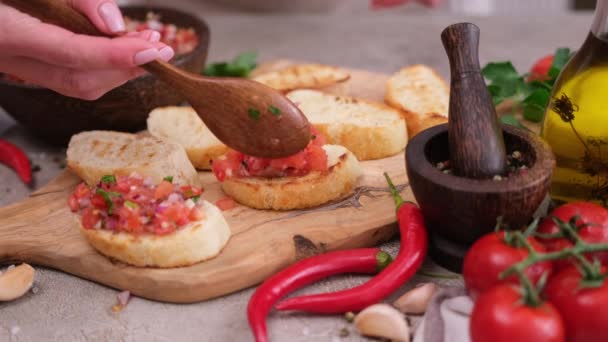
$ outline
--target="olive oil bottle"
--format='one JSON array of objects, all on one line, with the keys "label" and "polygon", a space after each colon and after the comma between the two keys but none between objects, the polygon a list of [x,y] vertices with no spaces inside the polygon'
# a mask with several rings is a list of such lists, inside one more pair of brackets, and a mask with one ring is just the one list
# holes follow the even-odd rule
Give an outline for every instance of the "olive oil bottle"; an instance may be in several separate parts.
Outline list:
[{"label": "olive oil bottle", "polygon": [[556,157],[556,166],[551,187],[551,198],[562,201],[586,200],[608,206],[608,0],[598,0],[594,19],[591,30],[583,44],[564,68],[554,84],[550,102],[546,111],[541,134],[551,147]]}]

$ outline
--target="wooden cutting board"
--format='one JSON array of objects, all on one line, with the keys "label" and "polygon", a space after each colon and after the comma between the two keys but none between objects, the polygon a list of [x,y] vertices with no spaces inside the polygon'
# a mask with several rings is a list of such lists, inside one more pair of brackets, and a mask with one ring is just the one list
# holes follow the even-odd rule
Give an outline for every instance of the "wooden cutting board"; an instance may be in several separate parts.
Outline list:
[{"label": "wooden cutting board", "polygon": [[[139,268],[112,261],[96,252],[79,233],[76,221],[66,205],[68,196],[80,180],[68,170],[21,202],[0,209],[0,262],[19,261],[50,267],[118,289],[131,291],[135,295],[155,300],[180,303],[196,302],[230,293],[258,284],[274,273],[301,258],[325,251],[377,245],[396,234],[395,209],[382,174],[387,171],[395,182],[402,185],[406,183],[404,155],[400,154],[381,160],[362,162],[364,173],[354,194],[348,198],[311,210],[285,212],[262,211],[240,206],[224,212],[232,231],[232,237],[220,255],[211,260],[188,267],[168,269]],[[383,101],[387,75],[352,69],[352,77],[347,83],[334,88],[332,92]],[[203,197],[212,202],[225,197],[213,175],[207,172],[200,172],[205,190]],[[276,61],[261,67],[271,69],[291,63],[288,61]],[[403,186],[403,197],[413,200],[409,187]]]}]

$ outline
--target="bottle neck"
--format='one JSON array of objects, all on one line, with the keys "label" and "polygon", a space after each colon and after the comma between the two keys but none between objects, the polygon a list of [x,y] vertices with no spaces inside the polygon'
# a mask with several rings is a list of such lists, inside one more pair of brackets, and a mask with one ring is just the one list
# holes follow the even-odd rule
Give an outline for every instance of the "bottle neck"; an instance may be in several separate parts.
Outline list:
[{"label": "bottle neck", "polygon": [[608,36],[608,0],[597,0],[593,23],[591,27],[591,32],[597,37],[604,37]]}]

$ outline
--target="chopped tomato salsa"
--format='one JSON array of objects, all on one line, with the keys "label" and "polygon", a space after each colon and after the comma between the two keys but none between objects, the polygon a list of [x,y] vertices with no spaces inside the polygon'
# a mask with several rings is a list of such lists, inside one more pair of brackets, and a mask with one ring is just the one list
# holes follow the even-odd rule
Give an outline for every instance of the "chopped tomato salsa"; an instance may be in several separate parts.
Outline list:
[{"label": "chopped tomato salsa", "polygon": [[151,181],[135,174],[130,176],[104,176],[100,182],[91,188],[83,183],[78,185],[68,199],[68,205],[71,211],[81,214],[82,226],[86,229],[104,229],[119,232],[127,232],[135,234],[148,233],[159,235],[166,235],[193,221],[199,221],[205,218],[205,214],[201,206],[202,202],[198,200],[203,190],[193,186],[180,186],[165,180],[154,186]]},{"label": "chopped tomato salsa", "polygon": [[212,169],[217,179],[222,183],[226,178],[237,177],[264,177],[269,178],[291,176],[303,176],[313,171],[323,171],[327,170],[327,155],[325,151],[322,147],[325,143],[325,138],[313,128],[313,138],[304,150],[288,157],[275,159],[264,158],[249,156],[237,151],[231,150],[219,158],[213,161]]},{"label": "chopped tomato salsa", "polygon": [[160,41],[172,47],[177,55],[189,53],[194,50],[198,43],[198,36],[193,28],[186,28],[178,27],[175,25],[162,22],[160,15],[152,12],[148,12],[145,21],[139,21],[126,16],[125,19],[126,28],[128,32],[136,31],[153,30],[158,31],[161,35]]}]

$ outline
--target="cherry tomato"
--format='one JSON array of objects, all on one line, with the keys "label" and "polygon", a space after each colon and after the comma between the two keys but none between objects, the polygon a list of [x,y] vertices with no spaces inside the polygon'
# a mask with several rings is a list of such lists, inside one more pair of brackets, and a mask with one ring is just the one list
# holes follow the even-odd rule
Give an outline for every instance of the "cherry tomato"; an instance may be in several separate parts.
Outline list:
[{"label": "cherry tomato", "polygon": [[470,318],[470,333],[472,342],[565,342],[565,332],[563,320],[557,310],[552,304],[545,302],[538,307],[534,307],[524,304],[522,296],[518,287],[510,284],[503,284],[495,287],[480,295],[476,302]]},{"label": "cherry tomato", "polygon": [[541,81],[545,80],[549,77],[548,74],[553,62],[554,56],[552,54],[544,57],[537,61],[533,66],[530,72],[529,76],[528,81],[538,80]]},{"label": "cherry tomato", "polygon": [[[608,243],[608,210],[601,206],[593,203],[585,202],[573,202],[561,206],[557,208],[540,223],[538,230],[539,233],[550,234],[558,233],[559,229],[551,217],[556,217],[567,222],[577,214],[580,218],[576,223],[577,227],[581,227],[578,231],[579,236],[585,241],[595,243]],[[571,247],[572,243],[568,240],[564,238],[558,239],[545,239],[539,238],[539,240],[546,248],[549,252],[558,251],[567,247]],[[603,265],[608,265],[608,252],[599,252],[587,256],[588,259],[598,258]],[[554,263],[555,269],[561,269],[573,263],[569,260],[559,260]]]},{"label": "cherry tomato", "polygon": [[[498,284],[509,283],[516,284],[520,283],[515,275],[510,276],[503,280],[499,280],[499,275],[510,266],[526,258],[529,253],[524,247],[520,248],[508,245],[505,241],[505,231],[488,234],[476,241],[466,254],[463,266],[463,275],[466,287],[473,298],[486,291]],[[541,262],[533,265],[527,268],[525,273],[535,284],[545,272],[551,272],[552,267],[550,262]],[[533,237],[528,237],[528,240],[535,250],[539,252],[545,252],[545,248]]]},{"label": "cherry tomato", "polygon": [[608,281],[605,280],[601,286],[593,288],[587,287],[581,287],[581,280],[582,276],[579,270],[573,266],[569,266],[551,277],[545,289],[545,293],[549,301],[558,309],[564,320],[566,329],[566,335],[569,342],[604,342],[608,341],[608,316],[605,311],[608,306]]}]

